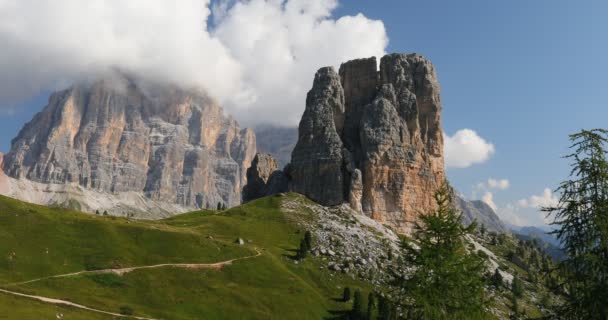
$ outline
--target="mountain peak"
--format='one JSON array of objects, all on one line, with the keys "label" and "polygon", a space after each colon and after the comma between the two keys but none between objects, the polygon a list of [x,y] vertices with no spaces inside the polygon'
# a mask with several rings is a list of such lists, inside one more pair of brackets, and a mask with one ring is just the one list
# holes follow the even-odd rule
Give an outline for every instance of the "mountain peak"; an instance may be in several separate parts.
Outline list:
[{"label": "mountain peak", "polygon": [[192,90],[185,90],[176,86],[137,81],[122,73],[113,73],[93,81],[78,83],[67,89],[53,94],[47,106],[28,123],[14,140],[10,151],[5,157],[4,170],[10,177],[42,183],[69,184],[104,193],[117,194],[125,192],[136,192],[148,198],[192,208],[199,207],[215,207],[218,201],[230,207],[239,204],[241,199],[240,191],[246,180],[245,171],[255,153],[255,136],[252,130],[240,128],[235,120],[224,115],[222,108],[205,94]]}]

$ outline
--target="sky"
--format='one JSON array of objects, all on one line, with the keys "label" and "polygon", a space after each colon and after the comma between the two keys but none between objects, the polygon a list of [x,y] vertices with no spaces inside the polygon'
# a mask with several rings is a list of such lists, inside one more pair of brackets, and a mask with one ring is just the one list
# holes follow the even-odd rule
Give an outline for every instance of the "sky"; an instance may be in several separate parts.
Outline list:
[{"label": "sky", "polygon": [[340,61],[390,52],[419,52],[434,62],[442,90],[443,113],[449,181],[467,199],[481,199],[490,204],[505,221],[518,225],[541,225],[546,222],[538,207],[554,204],[558,196],[551,191],[568,175],[568,163],[560,157],[568,153],[568,135],[584,128],[608,127],[608,61],[608,1],[519,0],[507,1],[468,0],[456,1],[363,0],[275,1],[208,1],[185,0],[178,6],[162,0],[104,1],[61,0],[49,3],[33,0],[0,0],[0,42],[5,44],[0,57],[0,151],[6,152],[20,127],[44,106],[50,92],[65,87],[74,81],[90,78],[110,66],[123,68],[145,77],[161,77],[188,86],[204,87],[244,124],[251,125],[264,121],[296,124],[303,109],[305,92],[310,88],[315,69],[327,65],[339,66]]}]

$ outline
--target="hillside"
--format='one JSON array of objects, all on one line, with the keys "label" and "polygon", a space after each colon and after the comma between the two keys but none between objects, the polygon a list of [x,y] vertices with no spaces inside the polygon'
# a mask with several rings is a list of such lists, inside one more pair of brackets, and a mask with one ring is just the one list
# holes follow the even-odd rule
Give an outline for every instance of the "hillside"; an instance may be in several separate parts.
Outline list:
[{"label": "hillside", "polygon": [[[64,300],[86,307],[117,314],[123,313],[151,319],[318,319],[338,317],[352,306],[339,300],[344,286],[384,292],[390,288],[389,269],[400,270],[399,259],[389,258],[397,252],[398,237],[389,229],[361,215],[354,215],[347,206],[328,208],[317,205],[297,194],[282,194],[264,198],[225,211],[197,211],[158,221],[140,221],[107,216],[98,216],[28,204],[0,196],[0,253],[5,258],[0,261],[0,308],[9,319],[40,319],[63,315],[67,319],[104,319],[113,317],[92,311],[41,302],[4,291]],[[511,275],[517,275],[525,281],[528,292],[521,303],[530,315],[541,315],[541,299],[552,301],[556,298],[546,290],[536,270],[508,260],[511,251],[517,251],[517,240],[505,235],[498,236],[492,233],[472,239],[472,248],[488,252],[490,271],[498,265],[507,283],[498,290],[488,287],[496,302],[493,308],[498,319],[503,319],[509,313],[508,284]],[[298,245],[306,230],[313,231],[314,245],[311,256],[300,262],[294,259]]]},{"label": "hillside", "polygon": [[[117,313],[132,310],[134,315],[158,319],[223,319],[228,318],[251,319],[321,319],[349,307],[333,299],[340,296],[342,285],[364,287],[369,286],[340,273],[329,273],[320,268],[321,259],[308,259],[297,265],[292,258],[304,231],[279,210],[282,198],[278,196],[259,200],[224,212],[198,211],[159,221],[136,221],[113,217],[95,216],[32,205],[0,196],[0,252],[4,258],[0,263],[0,289],[66,300],[89,307]],[[52,305],[1,293],[0,298],[0,310],[5,310],[9,319],[30,319],[51,318],[61,314],[70,319],[105,319],[103,315],[78,309]],[[14,284],[30,280],[79,271],[173,263],[212,263],[248,257],[220,267],[193,266],[188,268],[165,267],[137,270],[121,274],[111,273],[94,273],[58,278],[50,278],[25,284]],[[310,211],[301,210],[297,217],[306,218]],[[243,246],[234,242],[238,238],[245,240]]]}]

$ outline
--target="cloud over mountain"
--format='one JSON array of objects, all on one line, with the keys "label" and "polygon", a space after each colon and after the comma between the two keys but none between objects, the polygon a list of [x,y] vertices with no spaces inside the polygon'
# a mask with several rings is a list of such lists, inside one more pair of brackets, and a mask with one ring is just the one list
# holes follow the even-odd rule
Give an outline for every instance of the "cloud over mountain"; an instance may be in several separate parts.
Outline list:
[{"label": "cloud over mountain", "polygon": [[17,101],[42,91],[64,88],[74,81],[94,77],[100,73],[115,68],[154,80],[166,80],[183,86],[201,88],[220,101],[242,121],[253,123],[264,121],[295,125],[303,109],[305,95],[311,84],[310,80],[317,68],[356,58],[383,54],[388,41],[383,23],[360,14],[353,16],[333,17],[332,13],[338,4],[336,0],[309,1],[297,0],[279,1],[271,0],[213,2],[214,16],[211,15],[210,0],[181,0],[176,2],[160,0],[65,0],[52,2],[37,0],[0,0],[0,41],[3,45],[0,55],[0,102]]}]

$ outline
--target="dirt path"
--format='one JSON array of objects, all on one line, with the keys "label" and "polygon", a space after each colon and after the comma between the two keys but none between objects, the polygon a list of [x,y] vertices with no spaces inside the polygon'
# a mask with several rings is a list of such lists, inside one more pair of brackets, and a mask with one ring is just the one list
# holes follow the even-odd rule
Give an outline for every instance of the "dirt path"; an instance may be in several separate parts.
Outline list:
[{"label": "dirt path", "polygon": [[200,263],[170,263],[153,265],[111,269],[87,270],[64,274],[49,276],[30,280],[21,282],[7,284],[6,286],[15,286],[27,284],[43,280],[57,278],[63,278],[91,274],[100,274],[113,273],[118,275],[122,275],[137,270],[170,267],[193,269],[217,269],[230,264],[236,261],[254,258],[261,255],[257,248],[255,248],[256,253],[257,254],[214,263],[208,263],[204,264]]},{"label": "dirt path", "polygon": [[94,312],[113,316],[118,317],[131,318],[135,319],[150,320],[158,320],[153,318],[140,317],[136,316],[130,316],[117,313],[110,312],[92,308],[67,301],[45,297],[33,295],[29,295],[11,291],[0,289],[0,292],[17,296],[22,297],[33,299],[43,302],[59,305],[64,305]]},{"label": "dirt path", "polygon": [[[229,265],[236,261],[254,258],[260,256],[261,252],[255,247],[256,254],[250,256],[242,257],[214,263],[200,264],[202,263],[171,263],[115,269],[90,270],[44,277],[17,283],[12,283],[4,286],[14,286],[27,284],[47,279],[62,278],[88,274],[99,274],[112,273],[122,275],[136,270],[169,267],[192,269],[219,269],[224,266]],[[156,320],[158,319],[150,318],[124,315],[107,311],[105,311],[77,304],[69,301],[40,296],[34,295],[30,295],[3,289],[0,288],[0,292],[13,295],[37,300],[43,302],[59,305],[63,305],[99,313],[120,317],[147,320]]]}]

